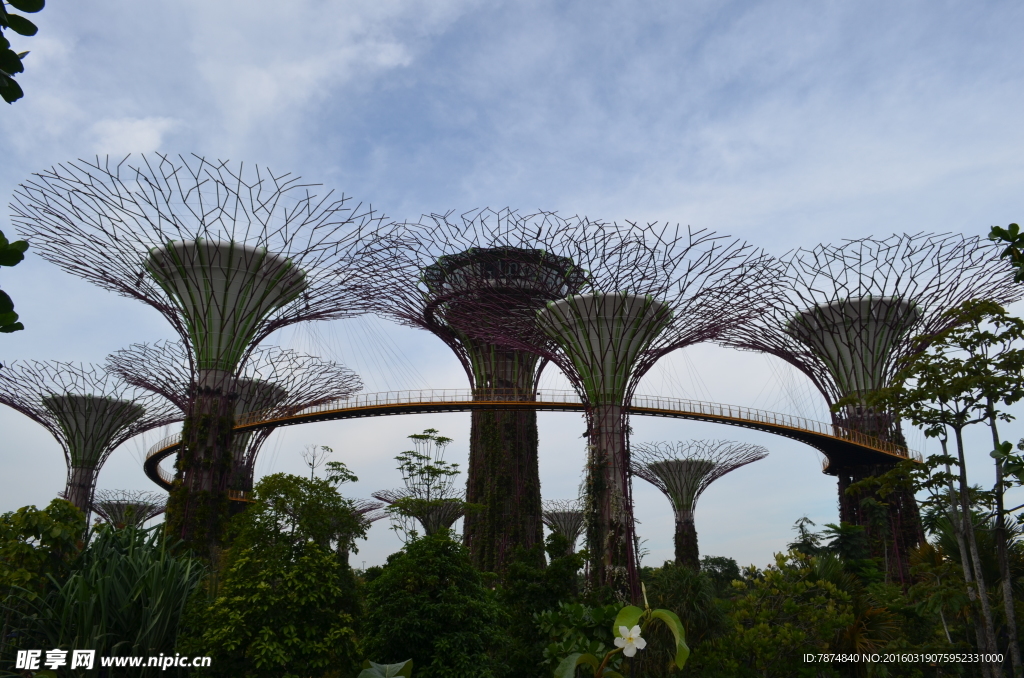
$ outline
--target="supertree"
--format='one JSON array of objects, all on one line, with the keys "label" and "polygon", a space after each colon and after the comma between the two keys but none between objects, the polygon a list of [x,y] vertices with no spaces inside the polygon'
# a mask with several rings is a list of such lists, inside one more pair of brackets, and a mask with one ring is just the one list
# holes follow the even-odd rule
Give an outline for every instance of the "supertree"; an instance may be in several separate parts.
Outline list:
[{"label": "supertree", "polygon": [[14,361],[0,370],[0,402],[31,418],[48,430],[62,447],[67,465],[67,479],[64,497],[89,517],[98,473],[109,456],[120,445],[136,435],[181,419],[181,414],[162,397],[132,386],[116,376],[94,366],[52,361]]},{"label": "supertree", "polygon": [[164,512],[166,507],[166,496],[153,492],[126,490],[99,490],[95,494],[92,504],[93,511],[109,524],[117,528],[132,527],[140,527],[146,522]]},{"label": "supertree", "polygon": [[[461,362],[477,401],[534,401],[537,377],[544,363],[537,354],[496,344],[471,333],[483,319],[472,312],[481,303],[512,308],[523,314],[533,312],[549,301],[577,292],[584,280],[584,274],[571,259],[551,253],[572,238],[584,223],[577,219],[566,220],[552,214],[521,215],[514,211],[481,209],[458,216],[433,215],[415,223],[395,225],[394,250],[380,252],[387,260],[375,303],[377,312],[406,325],[428,330],[448,345]],[[500,572],[514,547],[527,548],[542,541],[541,502],[538,463],[537,413],[529,409],[476,409],[471,412],[470,450],[466,500],[483,508],[466,516],[463,537],[475,565],[481,570]]]},{"label": "supertree", "polygon": [[545,525],[553,532],[565,537],[568,542],[568,553],[574,553],[575,545],[584,528],[584,513],[583,508],[579,500],[549,500],[544,502],[542,518]]},{"label": "supertree", "polygon": [[[948,329],[958,321],[945,313],[966,301],[984,298],[1007,304],[1022,298],[1021,286],[1015,284],[1013,266],[1000,259],[1000,246],[979,238],[945,234],[901,234],[882,239],[867,238],[797,250],[784,257],[780,282],[784,292],[777,305],[747,323],[735,326],[721,339],[725,345],[768,353],[787,361],[807,376],[832,408],[845,398],[847,403],[832,415],[839,435],[847,429],[905,445],[899,422],[894,413],[877,411],[864,403],[866,394],[895,385],[892,380],[907,359],[928,347],[922,337]],[[890,470],[892,463],[832,460],[825,472],[838,477],[840,521],[863,526],[872,542],[875,557],[885,556],[894,579],[909,582],[908,552],[923,538],[916,502],[908,489],[886,496],[887,518],[882,529],[860,504],[865,497],[846,492],[852,483]]]},{"label": "supertree", "polygon": [[467,309],[477,320],[471,332],[495,343],[534,353],[555,364],[570,380],[585,406],[589,444],[585,504],[590,584],[611,587],[620,597],[638,601],[640,594],[629,471],[628,408],[637,385],[659,358],[674,350],[715,338],[727,329],[759,315],[771,305],[777,293],[774,260],[749,245],[704,231],[667,225],[609,224],[586,222],[549,254],[566,257],[587,274],[583,291],[549,303],[541,311],[519,312],[502,304],[481,302]]},{"label": "supertree", "polygon": [[429,536],[437,533],[443,529],[450,529],[457,520],[465,515],[466,508],[462,493],[454,493],[450,496],[427,499],[416,496],[406,489],[382,490],[374,492],[370,495],[396,510],[390,512],[393,518],[400,523],[404,532],[411,534],[412,530],[408,525],[406,519],[411,518],[416,520],[422,527],[425,535]]},{"label": "supertree", "polygon": [[673,507],[675,519],[675,562],[694,570],[700,570],[698,542],[694,516],[698,498],[711,483],[732,471],[766,457],[768,453],[764,447],[752,444],[718,440],[692,440],[672,443],[638,444],[632,448],[631,473],[652,484],[668,497]]},{"label": "supertree", "polygon": [[[244,366],[235,378],[233,389],[235,394],[233,414],[236,420],[247,415],[270,420],[288,416],[306,408],[337,399],[349,398],[363,387],[356,373],[338,364],[277,347],[255,347]],[[176,405],[183,413],[187,411],[197,391],[197,375],[190,373],[191,364],[187,347],[179,341],[162,341],[152,344],[134,344],[108,356],[106,364],[108,370],[134,385],[160,394]],[[230,489],[247,492],[252,490],[256,458],[265,442],[276,427],[266,426],[234,434],[231,444],[232,468],[228,485]]]},{"label": "supertree", "polygon": [[157,155],[119,162],[82,160],[61,164],[38,174],[15,190],[14,219],[37,252],[65,270],[119,294],[137,299],[160,311],[187,345],[198,383],[185,420],[180,457],[181,478],[170,492],[167,521],[169,529],[196,547],[211,548],[217,544],[227,508],[235,376],[255,348],[269,333],[296,322],[348,317],[364,309],[359,258],[380,218],[343,196],[337,197],[289,174],[276,174],[259,167],[193,157]]},{"label": "supertree", "polygon": [[439,435],[437,429],[427,429],[422,433],[408,436],[414,443],[415,449],[405,451],[396,456],[405,487],[394,490],[383,490],[372,493],[372,497],[388,505],[387,513],[392,517],[395,529],[408,535],[416,531],[411,525],[412,520],[419,522],[427,536],[432,535],[444,529],[450,529],[455,522],[466,513],[467,505],[463,493],[456,489],[455,484],[459,465],[444,461],[444,450],[453,440]]},{"label": "supertree", "polygon": [[386,504],[383,502],[370,499],[353,499],[352,502],[354,512],[359,515],[362,521],[368,525],[387,517],[387,513],[383,510]]}]

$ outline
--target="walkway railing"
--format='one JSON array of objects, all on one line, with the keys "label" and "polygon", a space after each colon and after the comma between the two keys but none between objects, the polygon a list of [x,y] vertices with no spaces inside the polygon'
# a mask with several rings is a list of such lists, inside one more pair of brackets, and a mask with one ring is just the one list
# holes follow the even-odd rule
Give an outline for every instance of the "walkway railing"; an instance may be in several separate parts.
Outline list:
[{"label": "walkway railing", "polygon": [[[581,398],[573,391],[538,391],[535,396],[510,390],[474,391],[467,389],[432,389],[413,391],[396,391],[362,394],[321,404],[298,411],[284,413],[270,410],[247,413],[236,420],[236,427],[256,427],[282,425],[300,420],[382,407],[449,406],[463,404],[523,406],[523,401],[533,401],[538,409],[576,409],[582,407]],[[921,459],[919,455],[900,445],[829,423],[818,422],[801,417],[751,408],[692,400],[657,396],[635,395],[629,408],[637,413],[716,418],[732,424],[760,424],[817,434],[897,457]],[[152,447],[147,456],[151,458],[170,447],[180,444],[181,437],[179,433],[162,440]]]}]

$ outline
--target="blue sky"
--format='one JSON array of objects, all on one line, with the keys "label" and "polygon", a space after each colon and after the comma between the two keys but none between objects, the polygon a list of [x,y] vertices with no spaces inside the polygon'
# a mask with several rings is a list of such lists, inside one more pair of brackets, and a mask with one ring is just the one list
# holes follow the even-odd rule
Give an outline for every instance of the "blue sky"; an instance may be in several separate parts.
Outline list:
[{"label": "blue sky", "polygon": [[[340,2],[239,0],[126,3],[99,0],[86,4],[52,5],[36,16],[40,34],[15,40],[16,49],[31,49],[21,81],[27,97],[0,112],[0,195],[6,197],[33,172],[75,157],[161,150],[260,163],[332,187],[397,218],[486,206],[552,210],[604,219],[680,222],[748,239],[774,253],[849,237],[923,231],[987,233],[989,226],[1022,219],[1024,64],[1018,54],[1024,7],[1013,2],[497,2],[442,0]],[[682,422],[640,421],[634,436],[646,440],[716,437],[757,441],[770,449],[769,459],[725,477],[708,490],[696,514],[703,552],[765,565],[790,537],[792,522],[805,513],[820,523],[836,519],[834,479],[822,476],[814,450],[764,434]],[[1,275],[29,329],[0,338],[2,359],[37,358],[95,361],[131,342],[170,337],[169,326],[151,309],[98,290],[32,257]],[[286,330],[271,341],[342,360],[362,373],[369,389],[463,387],[465,378],[441,342],[374,318]],[[760,357],[702,345],[675,356],[648,377],[640,390],[825,417],[823,404],[791,370]],[[298,427],[273,434],[261,471],[302,470],[299,452],[305,443],[329,444],[360,474],[356,496],[399,482],[391,458],[405,447],[403,437],[431,425],[454,438],[452,459],[465,458],[468,415],[418,416]],[[0,411],[0,511],[47,501],[63,484],[63,464],[57,445],[34,423],[7,409]],[[583,454],[578,416],[541,414],[542,486],[546,497],[573,495]],[[644,488],[636,492],[641,528],[654,564],[671,554],[671,517],[666,500]],[[108,461],[99,486],[149,488],[138,461],[149,441],[129,442]],[[398,542],[379,524],[355,561],[381,562]],[[981,437],[976,475],[989,482]],[[1024,435],[1011,425],[1004,437]]]}]

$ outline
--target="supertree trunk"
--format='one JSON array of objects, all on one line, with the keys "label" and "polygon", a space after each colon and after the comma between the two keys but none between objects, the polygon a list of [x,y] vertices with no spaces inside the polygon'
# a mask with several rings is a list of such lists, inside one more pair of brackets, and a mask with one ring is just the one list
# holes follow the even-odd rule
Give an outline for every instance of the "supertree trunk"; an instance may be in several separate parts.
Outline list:
[{"label": "supertree trunk", "polygon": [[[501,572],[515,547],[528,548],[542,542],[541,499],[538,465],[538,438],[536,412],[530,411],[478,410],[471,414],[470,460],[467,484],[467,501],[483,508],[467,512],[464,524],[465,541],[474,565],[482,571]],[[538,566],[543,563],[543,555],[539,556]]]},{"label": "supertree trunk", "polygon": [[862,502],[871,494],[847,492],[850,485],[865,479],[882,475],[895,467],[895,462],[843,467],[838,472],[839,507],[840,521],[863,527],[871,545],[871,556],[881,561],[890,579],[905,585],[910,585],[909,553],[924,541],[918,506],[912,492],[905,488],[898,488],[882,500],[886,510],[883,528],[879,521],[863,509]]},{"label": "supertree trunk", "polygon": [[[528,549],[543,542],[542,513],[538,459],[538,437],[536,412],[531,410],[474,410],[471,415],[470,460],[467,477],[467,502],[481,508],[468,510],[464,523],[464,539],[475,567],[483,571],[501,573],[515,548]],[[472,365],[475,383],[474,398],[483,401],[515,402],[533,400],[538,357],[522,352],[504,350],[485,342],[476,342],[464,336],[462,341]],[[539,555],[536,565],[543,566],[543,556]]]},{"label": "supertree trunk", "polygon": [[219,545],[225,520],[229,517],[228,489],[233,467],[232,440],[234,421],[234,397],[222,384],[211,386],[201,386],[183,425],[182,445],[177,462],[178,476],[170,492],[167,513],[167,531],[201,553],[211,550]]},{"label": "supertree trunk", "polygon": [[[881,562],[890,580],[906,585],[911,583],[909,557],[912,550],[921,544],[924,538],[918,505],[910,488],[898,487],[884,498],[877,498],[885,507],[884,521],[880,521],[863,508],[863,501],[871,497],[870,493],[851,493],[848,488],[853,484],[868,478],[880,476],[892,470],[898,461],[845,466],[838,469],[838,480],[840,521],[863,527],[870,543],[872,556]],[[837,417],[837,421],[847,428],[878,437],[882,440],[905,443],[898,424],[891,415],[858,412],[856,416]]]},{"label": "supertree trunk", "polygon": [[73,466],[68,470],[68,479],[65,491],[65,498],[87,516],[90,514],[93,495],[99,470],[97,467]]},{"label": "supertree trunk", "polygon": [[698,539],[693,512],[680,512],[675,515],[675,560],[676,564],[696,571],[700,569]]},{"label": "supertree trunk", "polygon": [[622,407],[617,405],[596,405],[588,413],[589,448],[587,473],[586,522],[587,545],[590,555],[590,577],[592,585],[610,587],[617,596],[629,600],[638,600],[640,595],[639,575],[635,549],[635,533],[628,473],[629,463],[625,434],[626,424]]}]

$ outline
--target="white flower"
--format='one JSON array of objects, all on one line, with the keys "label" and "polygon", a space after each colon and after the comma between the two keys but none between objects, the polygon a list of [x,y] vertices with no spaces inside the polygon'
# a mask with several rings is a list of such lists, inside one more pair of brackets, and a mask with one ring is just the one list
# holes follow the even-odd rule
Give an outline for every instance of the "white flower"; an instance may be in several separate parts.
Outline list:
[{"label": "white flower", "polygon": [[646,646],[646,640],[641,637],[641,630],[638,624],[630,629],[624,626],[619,627],[620,637],[614,639],[615,646],[623,649],[623,654],[627,657],[633,657],[638,649],[644,649]]}]

